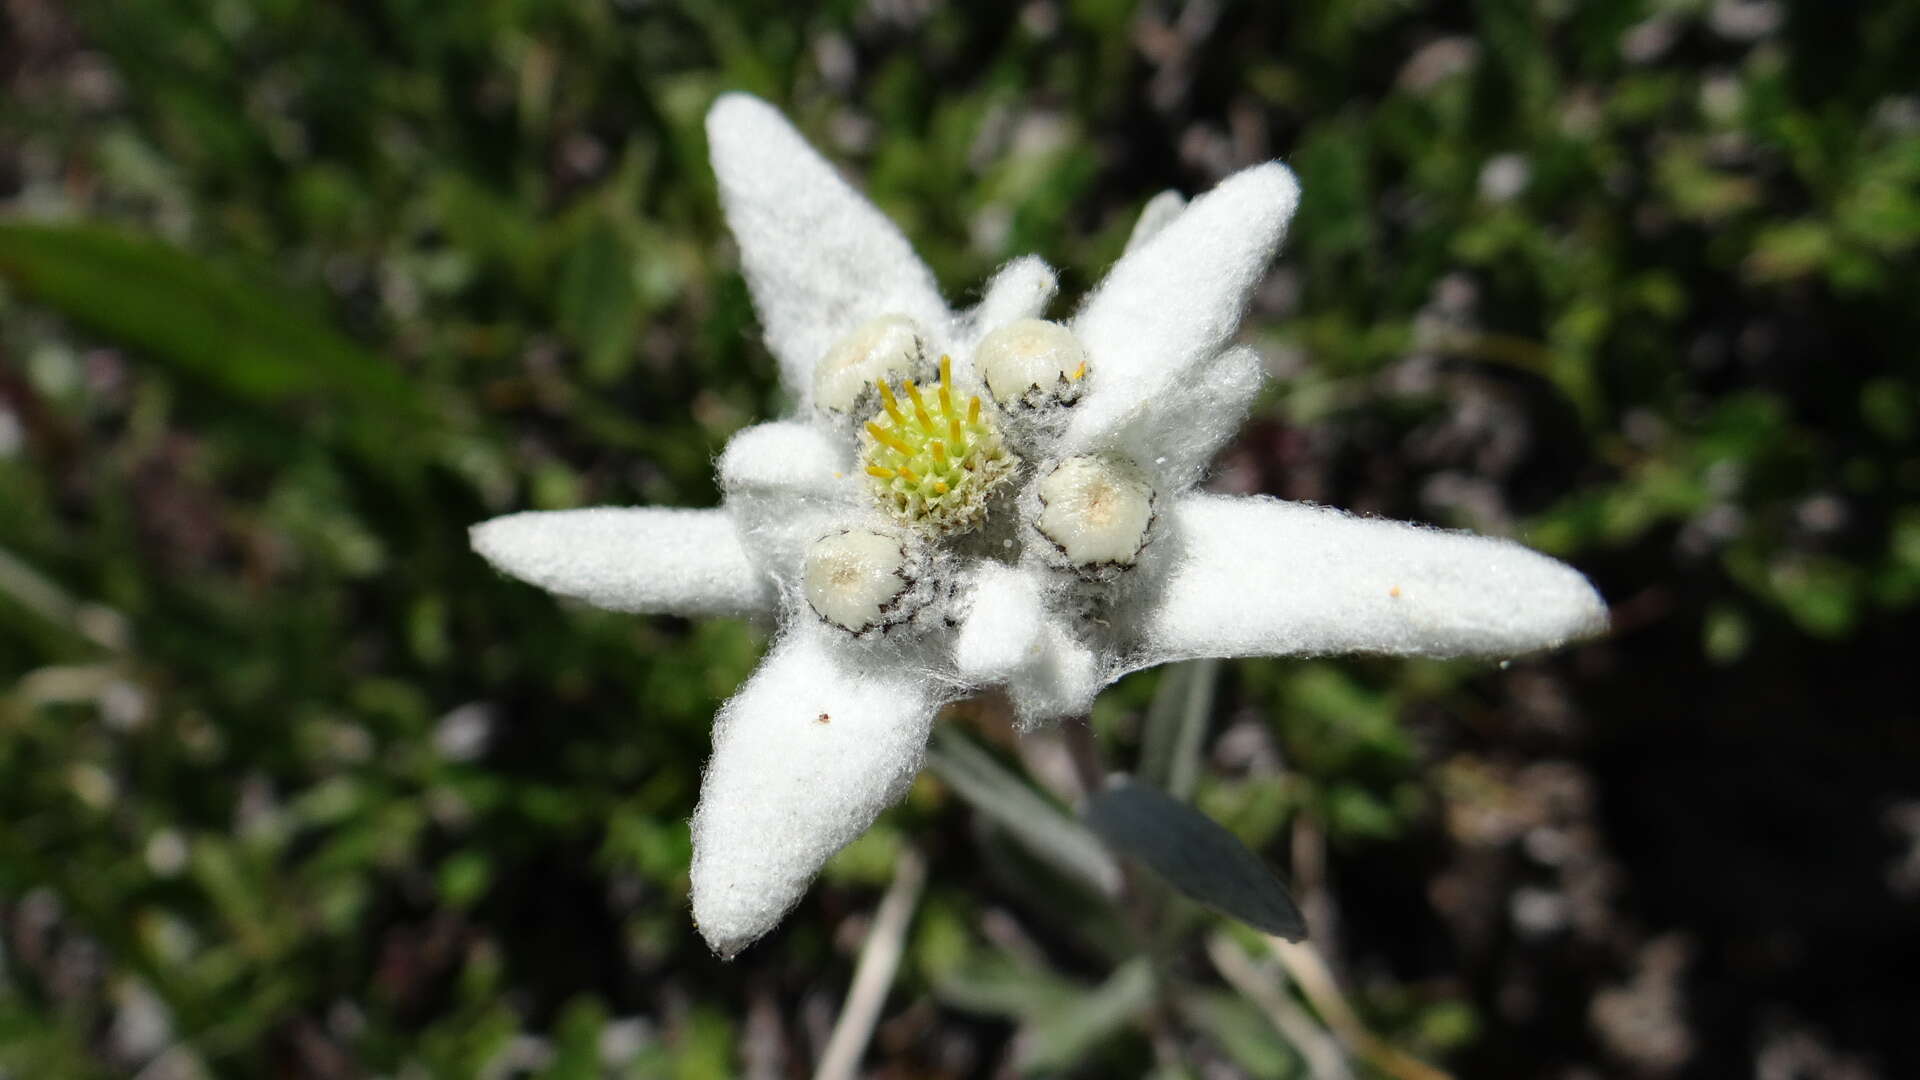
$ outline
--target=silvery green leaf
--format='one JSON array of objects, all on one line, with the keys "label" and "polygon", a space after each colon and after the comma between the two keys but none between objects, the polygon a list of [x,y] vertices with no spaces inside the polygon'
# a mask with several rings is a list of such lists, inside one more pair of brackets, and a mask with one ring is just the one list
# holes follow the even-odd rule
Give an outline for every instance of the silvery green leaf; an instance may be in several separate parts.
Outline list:
[{"label": "silvery green leaf", "polygon": [[1199,753],[1212,709],[1220,667],[1218,659],[1206,658],[1167,666],[1146,716],[1139,774],[1143,781],[1181,798],[1190,796],[1197,780]]},{"label": "silvery green leaf", "polygon": [[[1112,964],[1118,964],[1140,951],[1139,933],[1126,922],[1115,902],[1117,895],[1102,893],[1074,873],[1032,852],[1026,842],[986,815],[976,815],[972,830],[983,875],[1021,911],[1033,931],[1104,957]],[[1119,875],[1119,863],[1089,831],[1091,838]]]},{"label": "silvery green leaf", "polygon": [[1235,993],[1198,990],[1176,997],[1175,1005],[1180,1015],[1187,1023],[1206,1034],[1248,1075],[1263,1080],[1284,1080],[1305,1075],[1307,1071],[1298,1051],[1287,1043],[1255,1006]]},{"label": "silvery green leaf", "polygon": [[1023,1019],[1066,1010],[1072,1002],[1089,992],[1091,988],[1003,954],[981,952],[931,980],[934,994],[944,1005],[967,1012]]},{"label": "silvery green leaf", "polygon": [[1083,814],[1088,825],[1114,850],[1137,859],[1190,898],[1263,931],[1293,941],[1304,940],[1308,929],[1282,881],[1265,863],[1222,826],[1187,805],[1144,784],[1122,779],[1089,800]]},{"label": "silvery green leaf", "polygon": [[1092,886],[1104,896],[1116,895],[1120,879],[1118,866],[1097,837],[1073,817],[1002,766],[996,759],[950,728],[938,728],[927,750],[926,765],[979,813],[999,825],[1036,856]]},{"label": "silvery green leaf", "polygon": [[1150,961],[1141,955],[1122,966],[1098,988],[1075,999],[1056,1011],[1049,1011],[1027,1021],[1019,1035],[1015,1057],[1016,1069],[1023,1074],[1065,1067],[1081,1060],[1089,1050],[1124,1026],[1153,1002],[1155,984]]}]

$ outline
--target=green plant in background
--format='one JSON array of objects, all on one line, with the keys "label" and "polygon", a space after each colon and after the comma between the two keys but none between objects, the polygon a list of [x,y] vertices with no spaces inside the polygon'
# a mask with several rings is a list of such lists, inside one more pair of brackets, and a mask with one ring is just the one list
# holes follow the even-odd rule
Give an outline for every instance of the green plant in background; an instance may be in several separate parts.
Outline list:
[{"label": "green plant in background", "polygon": [[[957,1076],[1016,1061],[1033,1072],[1127,1075],[1229,1063],[1254,1076],[1332,1068],[1363,1029],[1470,1073],[1579,1065],[1749,1071],[1786,1015],[1835,1056],[1877,1051],[1898,1072],[1899,987],[1849,997],[1904,924],[1900,909],[1807,905],[1748,930],[1741,912],[1826,880],[1859,905],[1890,897],[1885,853],[1777,867],[1757,839],[1797,836],[1792,824],[1710,829],[1714,844],[1672,857],[1695,801],[1770,752],[1795,766],[1754,786],[1805,807],[1823,851],[1884,826],[1828,811],[1822,756],[1848,754],[1844,787],[1871,792],[1912,756],[1864,704],[1802,747],[1768,710],[1892,684],[1865,666],[1912,621],[1920,492],[1913,309],[1920,133],[1902,76],[1917,34],[1906,4],[1866,4],[1849,16],[1763,5],[1006,5],[463,5],[13,3],[0,54],[0,731],[0,1067],[25,1075],[297,1073],[763,1075],[812,1063],[851,982],[858,927],[904,851],[924,852],[925,878],[868,1061]],[[1069,299],[1119,255],[1146,191],[1204,189],[1239,166],[1281,155],[1307,185],[1287,258],[1254,293],[1250,338],[1277,378],[1211,484],[1514,536],[1581,564],[1615,603],[1621,635],[1569,658],[1493,672],[1432,662],[1240,662],[1129,677],[1100,699],[1092,722],[1119,761],[1135,746],[1251,849],[1283,861],[1365,1028],[1346,1028],[1337,999],[1294,994],[1241,938],[1144,881],[1116,905],[1031,854],[1033,844],[1111,860],[1062,805],[1079,795],[1058,739],[1010,740],[992,702],[966,708],[967,742],[940,740],[905,803],[828,866],[801,919],[723,967],[685,926],[690,813],[713,710],[748,674],[762,642],[743,624],[640,620],[562,606],[497,577],[463,550],[466,523],[524,507],[716,503],[711,462],[738,428],[782,408],[706,173],[702,111],[724,87],[759,91],[861,174],[952,296],[1020,251],[1053,252]],[[1692,1035],[1610,1024],[1618,995],[1660,985],[1662,933],[1696,940],[1684,981],[1716,1009],[1649,1009]],[[1702,906],[1670,877],[1686,862],[1747,884],[1739,907]],[[1816,949],[1766,936],[1824,933]],[[1621,832],[1644,809],[1662,829]]]}]

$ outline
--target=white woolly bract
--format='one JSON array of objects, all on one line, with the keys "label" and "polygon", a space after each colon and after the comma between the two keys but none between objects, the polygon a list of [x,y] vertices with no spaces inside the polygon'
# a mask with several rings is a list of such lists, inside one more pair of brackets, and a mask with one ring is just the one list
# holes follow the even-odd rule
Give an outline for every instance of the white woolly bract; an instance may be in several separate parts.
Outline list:
[{"label": "white woolly bract", "polygon": [[1159,602],[1138,625],[1143,665],[1184,658],[1360,652],[1440,657],[1508,657],[1558,646],[1606,630],[1606,607],[1588,581],[1573,568],[1510,541],[1353,516],[1337,510],[1272,499],[1195,495],[1174,502],[1171,521],[1179,554]]},{"label": "white woolly bract", "polygon": [[826,859],[862,833],[881,811],[904,795],[920,766],[928,733],[943,688],[908,672],[854,662],[819,629],[797,628],[774,647],[751,678],[721,710],[715,724],[713,749],[693,822],[692,905],[697,928],[715,950],[728,957],[768,931],[801,896]]},{"label": "white woolly bract", "polygon": [[722,96],[708,114],[707,129],[713,166],[726,219],[740,248],[742,267],[771,352],[779,361],[784,386],[803,406],[811,400],[814,365],[836,341],[867,320],[883,314],[904,314],[937,333],[945,330],[951,319],[931,274],[896,227],[836,173],[771,105],[741,93]]},{"label": "white woolly bract", "polygon": [[1187,204],[1185,197],[1178,191],[1170,189],[1157,194],[1145,204],[1128,238],[1123,254],[1132,252],[1150,240],[1183,212]]},{"label": "white woolly bract", "polygon": [[852,456],[848,447],[817,426],[798,421],[770,421],[745,428],[733,435],[720,457],[717,470],[727,486],[760,491],[776,491],[794,496],[837,500],[847,497],[849,490],[843,481]]},{"label": "white woolly bract", "polygon": [[716,463],[720,483],[742,547],[765,572],[786,585],[796,582],[806,547],[831,531],[857,524],[862,520],[857,483],[847,474],[852,467],[852,452],[819,427],[796,421],[775,421],[749,427],[734,435]]},{"label": "white woolly bract", "polygon": [[1192,486],[1201,477],[1217,453],[1241,427],[1266,377],[1260,355],[1250,347],[1236,346],[1201,366],[1194,376],[1169,386],[1154,407],[1136,413],[1113,434],[1111,445],[1153,477],[1157,490],[1175,492]]},{"label": "white woolly bract", "polygon": [[501,571],[555,593],[616,611],[689,615],[751,615],[768,613],[774,608],[774,590],[741,546],[732,519],[722,510],[644,508],[595,508],[553,512],[528,512],[499,517],[470,528],[472,548]]},{"label": "white woolly bract", "polygon": [[1105,680],[1104,667],[1093,651],[1062,628],[1057,617],[1047,611],[1043,599],[1044,582],[1032,568],[1022,569],[995,563],[982,563],[975,571],[970,609],[954,642],[954,660],[961,678],[976,686],[1003,685],[1023,728],[1087,711]]},{"label": "white woolly bract", "polygon": [[963,356],[956,356],[956,364],[965,358],[969,363],[980,339],[994,330],[1021,319],[1042,317],[1057,288],[1057,276],[1045,261],[1036,256],[1028,255],[1011,260],[998,270],[985,288],[981,302],[966,315],[965,332],[956,346]]},{"label": "white woolly bract", "polygon": [[1238,172],[1190,204],[1148,240],[1121,258],[1070,324],[1089,354],[1095,384],[1074,412],[1059,452],[1065,454],[1099,449],[1122,424],[1143,410],[1154,408],[1165,391],[1194,377],[1195,368],[1219,354],[1236,332],[1250,292],[1262,278],[1298,202],[1298,186],[1290,171],[1276,161]]},{"label": "white woolly bract", "polygon": [[1003,682],[1039,657],[1045,617],[1041,594],[1032,581],[1016,568],[993,562],[984,562],[975,569],[970,609],[955,640],[954,659],[961,676],[976,685],[991,685]]},{"label": "white woolly bract", "polygon": [[1039,661],[1022,668],[1007,680],[1005,687],[1021,729],[1030,730],[1064,718],[1083,715],[1089,712],[1097,695],[1112,678],[1110,667],[1084,642],[1066,630],[1058,617],[1050,616],[1044,626]]}]

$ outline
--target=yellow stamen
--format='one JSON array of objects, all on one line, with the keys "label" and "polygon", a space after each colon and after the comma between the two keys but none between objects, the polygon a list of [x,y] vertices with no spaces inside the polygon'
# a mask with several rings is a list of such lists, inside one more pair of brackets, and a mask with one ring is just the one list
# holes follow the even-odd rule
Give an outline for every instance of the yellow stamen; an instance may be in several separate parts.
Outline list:
[{"label": "yellow stamen", "polygon": [[867,420],[859,469],[868,476],[864,483],[877,503],[891,515],[940,536],[975,528],[986,515],[987,493],[1011,479],[1020,462],[1002,443],[993,418],[982,405],[983,394],[964,394],[954,381],[952,356],[942,354],[937,383],[902,379],[875,380],[880,405]]},{"label": "yellow stamen", "polygon": [[896,397],[883,379],[879,379],[875,381],[879,389],[885,410],[897,426],[904,426],[906,421],[904,416],[899,409]]},{"label": "yellow stamen", "polygon": [[927,411],[924,400],[915,384],[909,380],[903,384],[905,390],[912,402],[916,416],[923,428],[931,429],[932,423]]},{"label": "yellow stamen", "polygon": [[1070,380],[1077,381],[1085,375],[1087,370],[1087,364],[1083,360],[1070,375]]},{"label": "yellow stamen", "polygon": [[869,434],[877,441],[902,454],[911,455],[913,450],[903,441],[894,434],[872,422],[868,422],[865,427]]}]

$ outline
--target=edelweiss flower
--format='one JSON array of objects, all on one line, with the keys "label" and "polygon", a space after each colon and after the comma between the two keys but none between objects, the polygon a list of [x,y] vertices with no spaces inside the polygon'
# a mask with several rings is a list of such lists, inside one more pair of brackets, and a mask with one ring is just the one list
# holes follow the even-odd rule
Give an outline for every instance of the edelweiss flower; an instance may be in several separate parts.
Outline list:
[{"label": "edelweiss flower", "polygon": [[1171,194],[1151,202],[1118,264],[1069,321],[1044,322],[1056,277],[1039,258],[1019,258],[998,271],[972,310],[951,312],[905,238],[763,101],[730,94],[707,117],[714,172],[765,334],[797,413],[738,433],[719,459],[721,509],[606,508],[510,515],[474,528],[473,547],[501,570],[562,595],[620,611],[775,616],[781,629],[759,669],[720,712],[693,831],[692,901],[696,924],[714,949],[729,956],[771,929],[800,898],[823,863],[908,790],[940,706],[982,688],[1002,687],[1026,725],[1086,712],[1100,689],[1128,671],[1180,658],[1362,653],[1510,657],[1602,631],[1606,608],[1579,572],[1510,542],[1351,516],[1322,507],[1194,490],[1210,458],[1243,420],[1263,376],[1256,353],[1231,344],[1250,291],[1262,277],[1297,202],[1297,182],[1277,161],[1244,170],[1186,206]]}]

